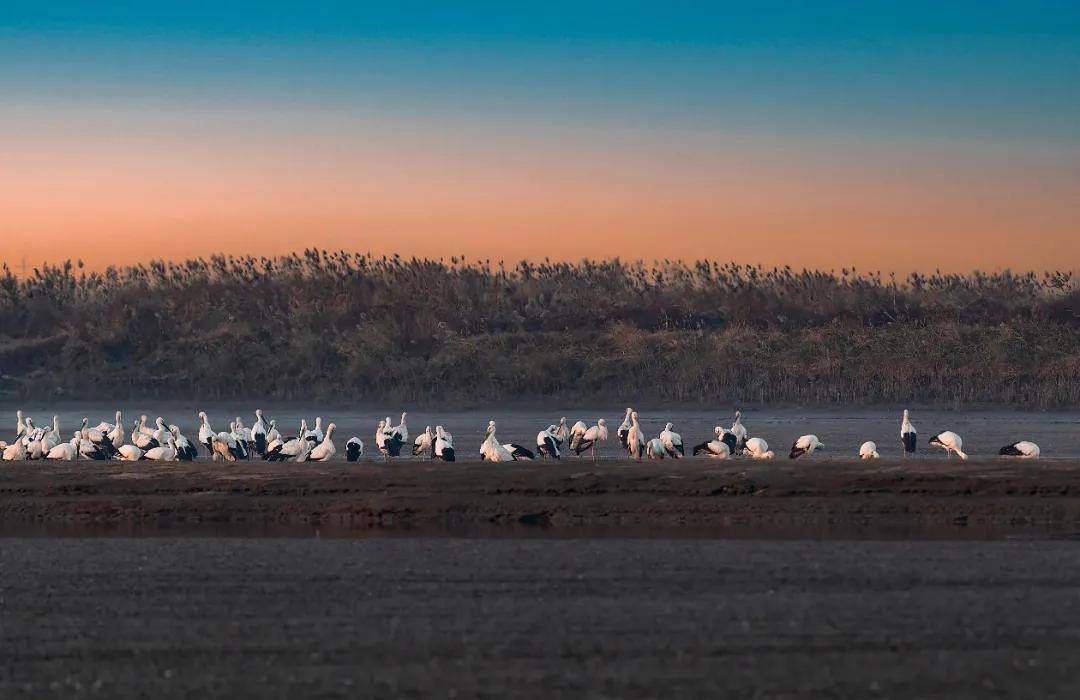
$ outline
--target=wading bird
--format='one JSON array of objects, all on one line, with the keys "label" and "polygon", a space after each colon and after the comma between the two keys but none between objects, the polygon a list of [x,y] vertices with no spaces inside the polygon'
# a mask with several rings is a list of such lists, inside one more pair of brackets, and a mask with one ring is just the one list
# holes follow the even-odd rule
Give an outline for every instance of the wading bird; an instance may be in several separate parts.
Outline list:
[{"label": "wading bird", "polygon": [[577,449],[578,444],[583,438],[588,429],[588,425],[584,421],[579,420],[570,428],[569,449],[580,455]]},{"label": "wading bird", "polygon": [[359,438],[354,436],[347,441],[345,446],[346,454],[346,460],[349,462],[357,462],[363,454],[364,445],[362,440]]},{"label": "wading bird", "polygon": [[197,452],[193,444],[183,435],[178,426],[170,425],[169,430],[175,442],[175,447],[177,451],[177,460],[182,461],[191,461],[196,458]]},{"label": "wading bird", "polygon": [[640,461],[645,454],[646,446],[646,441],[639,422],[639,418],[637,412],[631,412],[630,417],[630,428],[626,437],[627,450],[630,457],[636,461]]},{"label": "wading bird", "polygon": [[794,459],[813,452],[818,449],[824,449],[825,445],[821,443],[816,435],[809,434],[800,436],[793,444],[788,458]]},{"label": "wading bird", "polygon": [[435,436],[432,430],[431,426],[426,426],[424,432],[417,436],[414,441],[412,454],[415,456],[420,456],[425,459],[432,455],[434,447]]},{"label": "wading bird", "polygon": [[454,462],[456,458],[452,442],[452,438],[443,428],[443,426],[436,426],[436,437],[434,445],[434,456],[439,459],[445,462]]},{"label": "wading bird", "polygon": [[755,437],[746,439],[743,452],[754,459],[761,460],[773,459],[775,455],[773,451],[769,449],[768,443],[764,439]]},{"label": "wading bird", "polygon": [[268,461],[285,461],[288,459],[297,457],[301,453],[303,444],[307,442],[304,436],[307,432],[307,428],[306,419],[302,419],[299,430],[296,436],[283,439],[280,437],[273,442],[268,444],[267,454],[264,459]]},{"label": "wading bird", "polygon": [[962,449],[963,442],[959,435],[951,431],[944,431],[934,436],[929,439],[929,444],[938,446],[946,450],[949,459],[954,452],[959,456],[961,460],[967,460],[968,456]]},{"label": "wading bird", "polygon": [[166,444],[146,451],[143,456],[144,459],[155,461],[176,461],[178,454],[176,447],[175,439],[170,436],[167,440]]},{"label": "wading bird", "polygon": [[1041,449],[1036,443],[1029,441],[1019,441],[1003,447],[999,450],[999,455],[1004,456],[1018,457],[1024,459],[1038,459],[1041,455]]},{"label": "wading bird", "polygon": [[160,446],[161,443],[153,437],[142,432],[139,425],[138,420],[133,423],[131,438],[131,444],[144,451]]},{"label": "wading bird", "polygon": [[[99,452],[104,455],[103,459],[108,459],[116,455],[116,449],[111,440],[107,438],[99,430],[88,428],[88,420],[85,416],[82,422],[82,426],[81,436],[83,440],[93,444],[95,453]],[[85,457],[88,450],[81,448],[81,452]],[[92,459],[98,459],[96,456]]]},{"label": "wading bird", "polygon": [[395,427],[390,426],[390,417],[380,422],[381,427],[377,430],[376,437],[376,443],[385,460],[387,460],[392,457],[398,457],[403,446],[408,437],[408,433],[404,423],[405,413],[402,416],[402,425]]},{"label": "wading bird", "polygon": [[594,462],[596,459],[596,446],[598,442],[608,441],[609,435],[604,418],[599,418],[595,426],[588,428],[577,442],[572,448],[575,454],[579,456],[587,450],[591,452],[591,456]]},{"label": "wading bird", "polygon": [[336,428],[335,423],[330,423],[327,427],[322,441],[308,451],[304,452],[298,457],[297,461],[315,461],[320,462],[330,460],[336,453],[336,449],[332,440],[332,436]]},{"label": "wading bird", "polygon": [[211,443],[215,461],[219,458],[229,462],[233,462],[243,458],[245,453],[233,433],[220,432],[213,437]]},{"label": "wading bird", "polygon": [[480,453],[482,457],[485,461],[498,462],[508,462],[513,461],[516,459],[510,450],[499,442],[496,437],[496,424],[493,419],[488,425],[484,442],[481,444]]},{"label": "wading bird", "polygon": [[545,457],[557,460],[561,458],[559,446],[561,441],[556,435],[559,429],[556,425],[552,425],[547,428],[538,432],[536,440],[538,453]]},{"label": "wading bird", "polygon": [[724,428],[717,426],[714,430],[716,437],[714,440],[704,442],[697,445],[693,448],[692,453],[694,455],[704,454],[709,457],[718,458],[727,458],[736,453],[737,445],[737,440],[734,434]]},{"label": "wading bird", "polygon": [[904,409],[902,417],[902,422],[900,432],[900,439],[904,449],[905,457],[915,453],[917,445],[917,435],[916,430],[909,417],[909,411]]},{"label": "wading bird", "polygon": [[74,437],[67,443],[61,443],[51,448],[46,455],[46,459],[66,461],[73,461],[78,459],[80,438],[77,432]]},{"label": "wading bird", "polygon": [[118,448],[118,458],[124,461],[139,461],[145,454],[143,450],[131,444],[124,444]]},{"label": "wading bird", "polygon": [[268,427],[264,420],[262,409],[256,409],[255,414],[256,420],[251,429],[251,438],[255,453],[261,456],[265,455],[268,442],[267,436],[268,432]]},{"label": "wading bird", "polygon": [[879,454],[877,450],[876,443],[872,441],[866,441],[860,446],[859,453],[860,458],[865,460],[868,459],[875,459],[879,458]]},{"label": "wading bird", "polygon": [[666,425],[665,429],[660,433],[658,438],[668,457],[679,459],[686,455],[681,435],[673,431],[673,424],[669,422]]},{"label": "wading bird", "polygon": [[628,436],[632,423],[632,408],[627,407],[623,421],[617,429],[617,435],[619,439],[621,448],[624,450],[629,450]]},{"label": "wading bird", "polygon": [[198,415],[200,419],[200,427],[198,433],[198,437],[199,443],[203,445],[212,457],[214,454],[214,450],[211,442],[216,434],[212,428],[205,412],[200,411]]},{"label": "wading bird", "polygon": [[736,410],[734,420],[732,426],[728,431],[735,436],[736,442],[736,449],[742,449],[745,445],[747,437],[747,429],[742,423],[742,416],[741,411]]}]

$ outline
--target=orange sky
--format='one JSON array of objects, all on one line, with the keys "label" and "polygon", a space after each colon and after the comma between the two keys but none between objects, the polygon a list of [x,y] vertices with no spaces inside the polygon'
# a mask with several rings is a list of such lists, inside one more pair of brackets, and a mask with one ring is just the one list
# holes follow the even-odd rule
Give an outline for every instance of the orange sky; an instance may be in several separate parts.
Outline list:
[{"label": "orange sky", "polygon": [[12,116],[0,142],[6,157],[0,171],[0,258],[14,268],[77,257],[93,268],[158,258],[177,259],[215,253],[270,255],[312,246],[433,257],[577,259],[587,257],[711,259],[828,268],[848,266],[885,271],[1080,268],[1080,178],[1073,155],[977,145],[857,141],[807,143],[784,135],[744,137],[736,133],[696,133],[660,141],[645,131],[500,130],[495,126],[375,119],[321,129],[308,118],[304,134],[290,132],[291,120],[257,119],[241,114],[201,129],[193,115],[173,116],[184,128],[162,128],[169,116],[143,117],[135,128],[107,113],[89,117],[85,131],[70,131],[62,119],[26,112]]}]

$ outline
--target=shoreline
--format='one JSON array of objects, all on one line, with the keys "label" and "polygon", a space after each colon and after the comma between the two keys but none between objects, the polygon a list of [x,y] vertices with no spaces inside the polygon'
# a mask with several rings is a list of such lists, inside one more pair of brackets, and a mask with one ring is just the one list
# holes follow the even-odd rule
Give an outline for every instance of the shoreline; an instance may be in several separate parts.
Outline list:
[{"label": "shoreline", "polygon": [[852,460],[747,461],[711,462],[700,460],[636,464],[617,461],[499,465],[461,462],[453,465],[411,462],[389,465],[356,464],[181,463],[9,463],[0,468],[0,536],[63,536],[185,534],[256,536],[487,536],[744,538],[999,539],[1003,537],[1067,537],[1080,530],[1080,460],[1017,461],[1000,459],[966,462],[881,460],[871,464]]}]

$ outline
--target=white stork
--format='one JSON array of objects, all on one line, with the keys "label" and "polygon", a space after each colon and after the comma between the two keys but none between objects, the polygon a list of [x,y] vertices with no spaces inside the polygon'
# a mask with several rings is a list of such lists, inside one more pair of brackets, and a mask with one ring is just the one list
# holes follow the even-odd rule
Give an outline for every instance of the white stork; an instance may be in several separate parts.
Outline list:
[{"label": "white stork", "polygon": [[595,426],[588,428],[573,448],[574,452],[579,456],[587,450],[591,451],[593,461],[596,461],[596,443],[608,440],[609,435],[605,420],[600,418]]},{"label": "white stork", "polygon": [[681,435],[673,431],[673,423],[668,422],[665,428],[659,435],[659,439],[667,455],[672,458],[678,459],[685,456],[685,451]]},{"label": "white stork", "polygon": [[768,443],[764,439],[754,437],[746,440],[743,450],[744,453],[757,460],[766,460],[773,459],[775,455],[773,451],[769,449]]},{"label": "white stork", "polygon": [[967,460],[968,456],[962,449],[963,442],[960,436],[951,431],[944,431],[934,436],[929,439],[929,444],[938,446],[946,450],[948,459],[954,452],[959,456],[961,460]]},{"label": "white stork", "polygon": [[547,428],[538,432],[536,440],[538,453],[545,457],[557,460],[561,458],[559,446],[562,441],[556,436],[559,428],[555,425],[552,425]]},{"label": "white stork", "polygon": [[819,449],[824,449],[825,445],[820,441],[816,435],[810,434],[799,437],[793,444],[788,458],[794,459],[813,452]]},{"label": "white stork", "polygon": [[349,462],[357,462],[363,453],[364,447],[363,441],[358,437],[354,436],[347,441],[345,446],[346,454],[346,460]]},{"label": "white stork", "polygon": [[319,461],[317,462],[329,461],[336,453],[336,449],[332,440],[332,436],[336,428],[335,424],[331,422],[327,427],[322,441],[314,447],[298,456],[297,461]]},{"label": "white stork", "polygon": [[435,436],[434,453],[435,457],[445,462],[454,462],[456,458],[451,435],[444,430],[443,426],[436,426]]},{"label": "white stork", "polygon": [[916,430],[909,417],[909,412],[906,408],[903,412],[900,434],[901,443],[903,444],[905,457],[916,452],[917,436]]}]

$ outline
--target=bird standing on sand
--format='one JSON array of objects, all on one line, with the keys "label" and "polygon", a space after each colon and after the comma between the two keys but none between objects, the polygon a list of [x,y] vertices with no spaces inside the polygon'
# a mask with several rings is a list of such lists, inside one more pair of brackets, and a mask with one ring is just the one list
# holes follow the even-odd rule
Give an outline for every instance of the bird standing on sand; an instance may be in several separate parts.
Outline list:
[{"label": "bird standing on sand", "polygon": [[188,439],[181,432],[178,426],[173,425],[169,427],[170,433],[175,441],[177,453],[177,459],[180,461],[193,461],[197,455],[197,451]]},{"label": "bird standing on sand", "polygon": [[560,441],[557,435],[559,427],[554,424],[537,433],[537,449],[540,454],[545,457],[557,460],[561,459],[561,453],[559,447]]},{"label": "bird standing on sand", "polygon": [[794,459],[813,452],[818,449],[823,449],[825,446],[820,441],[816,435],[809,434],[799,437],[793,444],[788,458]]},{"label": "bird standing on sand", "polygon": [[178,453],[175,444],[175,439],[170,436],[166,441],[166,444],[156,447],[146,451],[143,456],[144,459],[154,461],[176,461]]},{"label": "bird standing on sand", "polygon": [[685,454],[683,442],[681,435],[673,431],[673,423],[668,422],[658,438],[667,456],[677,459],[682,458]]},{"label": "bird standing on sand", "polygon": [[900,433],[900,440],[903,445],[905,457],[915,453],[917,444],[917,435],[916,430],[909,417],[909,411],[904,408]]},{"label": "bird standing on sand", "polygon": [[261,457],[265,455],[268,442],[267,436],[268,432],[268,427],[264,419],[262,409],[256,409],[255,414],[256,420],[250,431],[251,438],[255,453]]},{"label": "bird standing on sand", "polygon": [[243,451],[240,444],[231,429],[229,433],[221,432],[214,436],[211,441],[215,462],[219,457],[228,462],[234,462],[245,457],[245,451]]},{"label": "bird standing on sand", "polygon": [[638,414],[635,412],[631,412],[630,417],[630,427],[626,437],[626,448],[630,457],[636,461],[640,461],[645,454],[646,450],[646,440],[640,426]]},{"label": "bird standing on sand", "polygon": [[124,461],[138,461],[143,458],[145,451],[131,444],[123,444],[118,449],[118,458]]},{"label": "bird standing on sand", "polygon": [[385,460],[394,457],[400,456],[400,452],[408,437],[408,432],[405,426],[405,414],[402,413],[402,424],[396,427],[391,426],[389,417],[381,421],[376,433],[376,443]]},{"label": "bird standing on sand", "polygon": [[327,427],[322,441],[316,445],[298,455],[297,461],[314,461],[318,462],[327,461],[333,458],[336,453],[336,449],[332,439],[333,434],[336,429],[335,423],[330,423]]},{"label": "bird standing on sand", "polygon": [[454,462],[456,457],[452,441],[452,436],[444,430],[443,426],[436,426],[435,439],[433,450],[435,457],[445,462]]},{"label": "bird standing on sand", "polygon": [[425,459],[433,455],[434,443],[435,437],[430,426],[426,426],[423,433],[417,436],[414,441],[412,453],[415,456],[419,456]]},{"label": "bird standing on sand", "polygon": [[745,445],[747,437],[747,428],[742,424],[741,415],[742,417],[741,411],[736,410],[734,420],[732,426],[728,431],[735,436],[736,442],[736,449],[742,449]]},{"label": "bird standing on sand", "polygon": [[583,438],[588,429],[588,425],[584,421],[578,420],[570,429],[570,436],[569,449],[577,454],[581,454],[577,450],[578,445]]},{"label": "bird standing on sand", "polygon": [[345,447],[346,453],[346,458],[348,462],[357,462],[363,453],[364,446],[363,441],[359,438],[354,436],[348,440]]},{"label": "bird standing on sand", "polygon": [[198,415],[200,419],[200,427],[198,433],[198,442],[203,445],[212,457],[215,453],[212,444],[213,437],[217,434],[212,428],[205,412],[200,411]]},{"label": "bird standing on sand", "polygon": [[733,433],[722,427],[718,426],[713,429],[717,438],[699,444],[693,447],[692,454],[695,456],[702,454],[714,458],[725,459],[736,453],[736,447],[737,443],[736,438]]},{"label": "bird standing on sand", "polygon": [[744,453],[757,460],[766,460],[773,459],[775,455],[773,451],[769,449],[768,443],[762,438],[753,437],[746,440],[743,450]]},{"label": "bird standing on sand", "polygon": [[80,438],[77,433],[69,442],[59,444],[51,448],[44,458],[51,460],[72,461],[78,459],[78,451]]},{"label": "bird standing on sand", "polygon": [[967,460],[968,456],[962,449],[963,442],[959,435],[951,431],[944,431],[934,436],[929,439],[929,444],[938,446],[946,450],[948,456],[950,459],[954,451],[962,460]]},{"label": "bird standing on sand", "polygon": [[557,440],[560,447],[568,440],[570,432],[566,422],[568,421],[565,416],[560,418],[559,423],[552,432],[553,437]]},{"label": "bird standing on sand", "polygon": [[515,459],[511,451],[497,441],[496,434],[496,424],[494,420],[490,420],[488,425],[484,442],[481,444],[480,453],[485,461],[498,462],[511,462]]},{"label": "bird standing on sand", "polygon": [[617,435],[619,439],[621,448],[624,450],[629,450],[628,440],[627,436],[628,436],[632,423],[632,418],[633,409],[628,407],[623,421],[617,429]]},{"label": "bird standing on sand", "polygon": [[605,419],[599,418],[595,426],[588,428],[573,447],[575,454],[579,456],[587,450],[591,451],[592,460],[596,461],[596,443],[608,440],[609,435]]},{"label": "bird standing on sand", "polygon": [[647,442],[645,451],[648,458],[654,460],[661,460],[669,455],[662,442],[659,438],[653,438]]},{"label": "bird standing on sand", "polygon": [[1022,459],[1038,459],[1041,455],[1041,449],[1036,443],[1029,441],[1019,441],[1003,447],[999,450],[999,455],[1004,456],[1018,457]]}]

